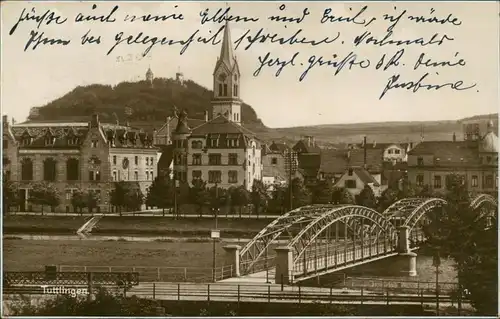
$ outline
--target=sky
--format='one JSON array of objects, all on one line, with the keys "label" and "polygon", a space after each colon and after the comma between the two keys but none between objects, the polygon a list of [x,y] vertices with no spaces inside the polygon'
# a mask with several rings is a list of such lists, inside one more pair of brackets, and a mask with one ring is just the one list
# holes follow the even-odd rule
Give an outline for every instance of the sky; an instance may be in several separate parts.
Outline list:
[{"label": "sky", "polygon": [[[249,30],[249,35],[255,35],[262,27],[264,32],[288,38],[301,28],[301,37],[318,41],[326,37],[339,39],[330,43],[313,46],[305,44],[254,43],[248,50],[244,50],[245,39],[235,51],[241,74],[241,98],[254,108],[259,118],[269,127],[284,127],[308,125],[388,121],[454,120],[470,116],[497,112],[500,106],[499,2],[412,2],[351,3],[329,2],[229,2],[230,14],[258,18],[258,22],[230,22],[233,42]],[[200,12],[208,8],[212,16],[219,8],[226,9],[225,2],[121,2],[112,17],[116,22],[74,22],[77,14],[107,15],[117,3],[89,2],[33,2],[1,1],[1,99],[2,113],[21,121],[25,120],[31,107],[42,106],[79,86],[97,83],[114,85],[123,81],[136,81],[144,79],[147,68],[151,67],[156,77],[173,77],[179,69],[186,77],[212,90],[212,74],[221,46],[194,43],[180,56],[180,46],[156,45],[145,58],[138,58],[148,45],[121,43],[108,55],[118,33],[123,32],[123,38],[139,34],[184,41],[199,28],[199,35],[210,37],[222,24],[211,22],[200,24]],[[380,40],[385,36],[390,23],[382,18],[384,14],[399,15],[402,10],[407,10],[392,31],[394,40],[430,39],[436,33],[454,39],[439,45],[385,45],[361,44],[355,47],[352,40],[367,31]],[[439,85],[463,81],[461,87],[476,86],[466,90],[453,90],[449,86],[436,90],[420,89],[416,92],[402,88],[389,89],[383,98],[378,99],[392,76],[401,75],[394,83],[417,82],[427,71],[429,76],[420,83]],[[311,57],[340,61],[352,53],[356,55],[356,61],[369,61],[367,68],[346,65],[336,76],[333,66],[315,64],[301,82],[299,78],[309,65]],[[35,21],[21,21],[11,36],[9,33],[25,8],[28,12],[33,8],[40,17],[48,10],[68,20],[63,24],[47,23],[47,17],[38,27]],[[69,45],[43,45],[23,51],[32,30],[51,38],[70,39]],[[154,22],[123,21],[127,14],[140,16],[147,14],[168,15],[174,13],[183,15],[183,19]],[[267,53],[283,62],[290,61],[295,53],[294,65],[289,64],[276,76],[277,66],[263,67],[258,76],[254,75]],[[435,62],[449,61],[454,64],[461,58],[465,61],[454,67],[431,67],[421,66],[414,70],[414,65],[421,54]],[[326,9],[331,8],[330,15],[352,17],[364,7],[368,6],[354,22],[320,22]],[[272,21],[267,17],[278,14],[299,18],[306,7],[309,13],[301,23]],[[388,70],[374,68],[385,53],[384,66],[396,52],[403,48],[405,53]],[[450,22],[456,17],[455,23],[416,23],[410,16],[437,17],[444,20],[451,13]],[[81,44],[81,37],[89,30],[95,36],[101,36],[101,44]],[[133,61],[121,61],[118,57],[134,56]]]}]

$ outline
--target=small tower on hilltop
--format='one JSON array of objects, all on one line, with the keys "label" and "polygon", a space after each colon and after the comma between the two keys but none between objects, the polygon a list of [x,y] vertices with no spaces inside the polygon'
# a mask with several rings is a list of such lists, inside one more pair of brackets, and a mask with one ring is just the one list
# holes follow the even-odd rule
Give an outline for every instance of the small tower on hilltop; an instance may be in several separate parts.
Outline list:
[{"label": "small tower on hilltop", "polygon": [[153,85],[154,75],[150,67],[148,67],[148,69],[146,73],[146,81],[150,84],[151,88]]},{"label": "small tower on hilltop", "polygon": [[182,72],[180,71],[180,67],[179,67],[177,72],[176,73],[176,81],[179,85],[183,86],[185,85],[184,80],[184,76]]}]

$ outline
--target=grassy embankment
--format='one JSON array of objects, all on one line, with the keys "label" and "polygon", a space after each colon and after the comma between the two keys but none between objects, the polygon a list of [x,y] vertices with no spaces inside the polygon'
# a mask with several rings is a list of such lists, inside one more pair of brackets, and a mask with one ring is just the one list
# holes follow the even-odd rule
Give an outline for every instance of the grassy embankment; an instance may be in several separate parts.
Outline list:
[{"label": "grassy embankment", "polygon": [[[92,234],[99,235],[120,235],[183,236],[208,237],[209,231],[215,227],[215,223],[214,219],[208,218],[183,218],[179,219],[156,217],[126,216],[121,217],[117,216],[107,216],[102,218],[92,231]],[[21,233],[66,234],[74,234],[78,228],[82,226],[86,221],[86,217],[60,216],[8,216],[3,218],[3,228],[4,234],[12,235]],[[232,219],[218,218],[217,228],[221,230],[225,237],[232,237],[251,238],[272,220],[266,219]]]}]

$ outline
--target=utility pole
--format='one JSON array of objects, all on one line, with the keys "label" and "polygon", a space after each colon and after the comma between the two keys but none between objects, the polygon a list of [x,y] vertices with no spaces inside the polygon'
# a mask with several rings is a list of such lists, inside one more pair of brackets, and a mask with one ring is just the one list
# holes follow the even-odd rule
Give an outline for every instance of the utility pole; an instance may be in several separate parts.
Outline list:
[{"label": "utility pole", "polygon": [[288,180],[289,186],[289,197],[290,205],[289,207],[290,211],[293,210],[293,191],[292,187],[293,175],[295,169],[294,165],[295,163],[293,155],[292,150],[290,149],[287,154],[286,161],[288,164],[288,172],[289,182]]}]

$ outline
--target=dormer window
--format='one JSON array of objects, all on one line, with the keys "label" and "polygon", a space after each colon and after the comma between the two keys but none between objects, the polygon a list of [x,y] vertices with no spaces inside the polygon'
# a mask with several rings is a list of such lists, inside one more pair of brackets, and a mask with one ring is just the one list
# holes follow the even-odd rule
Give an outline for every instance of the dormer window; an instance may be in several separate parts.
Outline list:
[{"label": "dormer window", "polygon": [[45,137],[45,145],[48,146],[53,146],[55,142],[55,137],[49,135]]},{"label": "dormer window", "polygon": [[70,137],[68,140],[68,145],[77,145],[78,143],[78,138],[76,137]]},{"label": "dormer window", "polygon": [[97,148],[98,144],[98,140],[92,140],[91,143],[91,147],[93,148]]},{"label": "dormer window", "polygon": [[27,136],[29,137],[23,137],[22,141],[22,145],[25,146],[27,146],[31,144],[31,137]]}]

